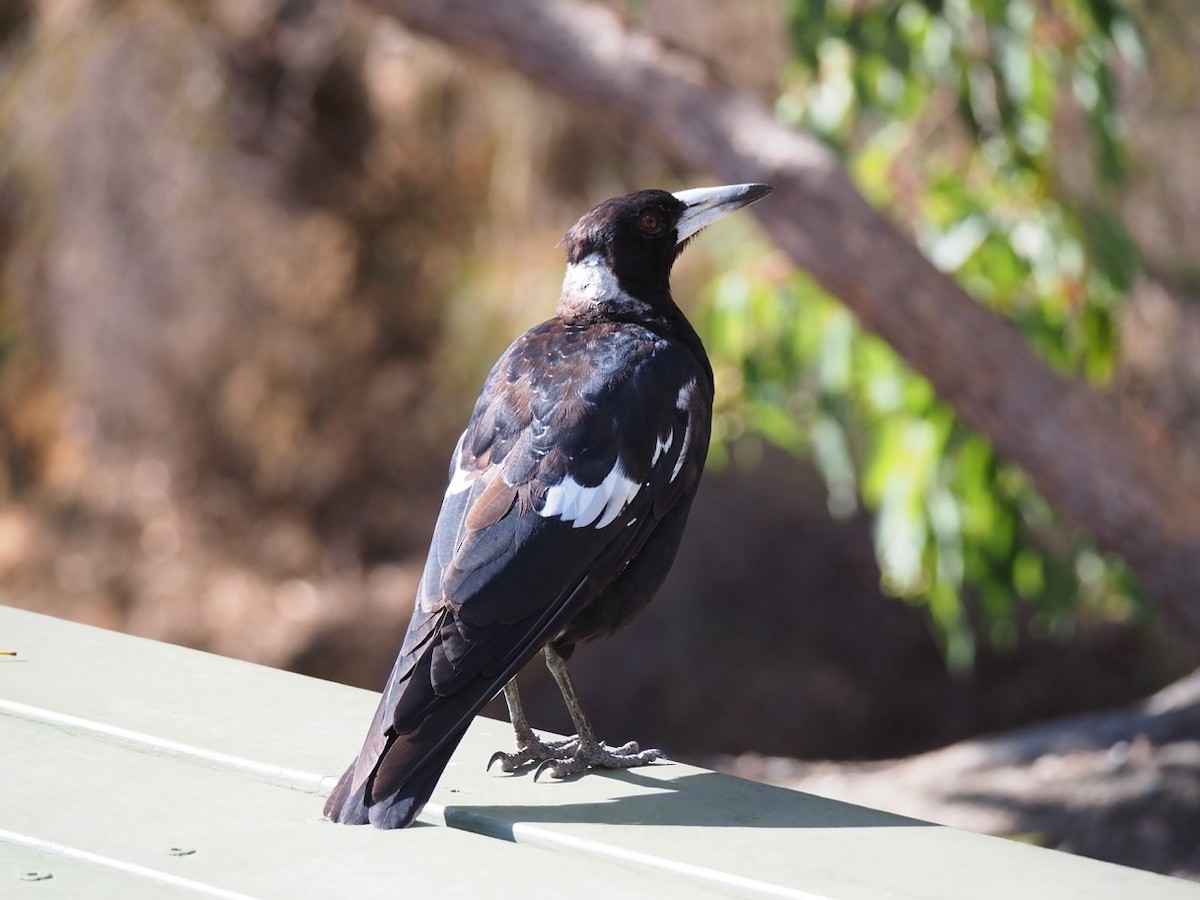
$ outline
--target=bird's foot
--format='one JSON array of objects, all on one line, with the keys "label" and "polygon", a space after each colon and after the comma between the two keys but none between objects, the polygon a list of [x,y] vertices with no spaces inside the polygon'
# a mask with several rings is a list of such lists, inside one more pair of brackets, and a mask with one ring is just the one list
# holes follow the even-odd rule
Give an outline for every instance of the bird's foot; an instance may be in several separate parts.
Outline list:
[{"label": "bird's foot", "polygon": [[535,736],[532,740],[520,742],[515,753],[498,751],[488,760],[487,771],[499,761],[502,772],[510,773],[530,762],[545,762],[568,759],[577,751],[579,744],[578,736],[551,741],[543,741]]},{"label": "bird's foot", "polygon": [[579,774],[590,768],[615,769],[629,768],[647,765],[657,760],[666,758],[666,754],[660,749],[641,750],[638,743],[632,741],[613,749],[601,742],[592,746],[579,745],[572,754],[545,759],[535,770],[534,780],[545,773],[556,780]]}]

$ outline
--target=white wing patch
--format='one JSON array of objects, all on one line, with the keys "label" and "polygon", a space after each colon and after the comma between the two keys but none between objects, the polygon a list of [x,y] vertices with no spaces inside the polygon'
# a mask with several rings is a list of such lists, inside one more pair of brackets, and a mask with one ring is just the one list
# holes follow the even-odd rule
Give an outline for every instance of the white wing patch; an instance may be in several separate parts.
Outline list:
[{"label": "white wing patch", "polygon": [[454,467],[449,484],[445,493],[446,498],[469,489],[477,479],[480,473],[467,470],[462,467],[462,446],[466,436],[465,430],[463,434],[459,439],[452,456]]},{"label": "white wing patch", "polygon": [[538,513],[544,517],[559,516],[565,522],[571,522],[574,529],[594,524],[597,529],[609,525],[631,501],[642,487],[641,483],[629,478],[618,461],[600,484],[590,487],[581,485],[568,475],[558,484],[547,489],[543,508]]},{"label": "white wing patch", "polygon": [[[612,523],[633,500],[644,485],[628,476],[618,459],[613,468],[599,485],[585,487],[568,474],[561,482],[547,489],[543,506],[537,513],[544,518],[556,516],[578,528],[591,525],[601,529]],[[454,466],[445,495],[449,497],[470,489],[482,473],[462,468],[462,446],[466,436],[465,431],[457,443],[453,456]],[[598,270],[587,271],[594,263],[592,256],[568,269],[567,281],[572,281],[572,269],[576,269],[576,287],[584,288],[589,276],[596,279],[590,286],[595,295],[602,294],[607,288],[602,282],[612,274],[600,264]],[[669,480],[674,483],[682,468],[692,441],[692,426],[689,418],[682,437],[682,445]],[[673,446],[675,436],[673,431],[657,438],[651,462],[652,467]],[[697,384],[694,379],[680,388],[675,407],[682,412],[687,410]]]},{"label": "white wing patch", "polygon": [[[580,484],[568,474],[560,483],[547,489],[544,506],[538,513],[544,517],[558,516],[576,528],[592,525],[598,529],[609,525],[636,496],[644,485],[629,477],[618,459],[613,468],[599,485],[589,487]],[[682,439],[682,445],[669,480],[673,482],[680,473],[692,440],[692,428],[689,416]],[[651,462],[652,467],[674,444],[674,432],[669,432],[664,436],[658,436]],[[676,406],[679,411],[687,411],[697,384],[693,380],[682,386],[677,397]]]}]

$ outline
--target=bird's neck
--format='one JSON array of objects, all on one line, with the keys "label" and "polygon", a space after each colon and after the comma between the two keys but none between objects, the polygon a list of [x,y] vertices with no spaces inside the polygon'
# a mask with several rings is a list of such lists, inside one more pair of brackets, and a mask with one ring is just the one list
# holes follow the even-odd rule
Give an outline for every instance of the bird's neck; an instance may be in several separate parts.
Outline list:
[{"label": "bird's neck", "polygon": [[627,322],[637,324],[664,336],[680,341],[691,351],[707,375],[710,391],[712,386],[712,370],[701,340],[694,328],[675,303],[666,284],[649,299],[643,299],[624,289],[603,255],[594,252],[568,265],[555,316],[568,325],[585,325],[604,322]]},{"label": "bird's neck", "polygon": [[647,324],[681,315],[670,296],[669,287],[656,292],[654,297],[642,298],[625,289],[604,255],[596,252],[568,264],[557,308],[557,316],[567,322],[599,321],[608,320],[641,322]]}]

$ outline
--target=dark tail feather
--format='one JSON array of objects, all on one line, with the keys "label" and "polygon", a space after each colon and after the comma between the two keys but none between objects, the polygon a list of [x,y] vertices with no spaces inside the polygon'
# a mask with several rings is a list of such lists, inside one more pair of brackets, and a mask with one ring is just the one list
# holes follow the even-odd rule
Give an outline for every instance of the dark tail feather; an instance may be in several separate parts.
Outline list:
[{"label": "dark tail feather", "polygon": [[[452,736],[416,769],[409,774],[403,783],[389,795],[379,796],[376,791],[376,799],[368,811],[371,824],[382,829],[400,828],[409,826],[424,807],[455,750],[465,734],[465,728]],[[382,771],[387,765],[387,754],[380,767]]]},{"label": "dark tail feather", "polygon": [[369,822],[368,812],[365,802],[365,789],[362,785],[352,794],[352,782],[357,760],[348,767],[339,780],[325,803],[324,814],[334,822],[350,825],[363,825]]},{"label": "dark tail feather", "polygon": [[[525,636],[511,639],[512,652],[503,657],[494,670],[486,670],[448,696],[438,695],[430,683],[431,647],[426,649],[420,662],[408,668],[407,681],[395,696],[390,689],[384,692],[360,754],[341,777],[324,806],[325,815],[335,822],[346,824],[371,824],[384,829],[410,826],[428,800],[453,753],[465,735],[472,718],[530,658],[589,595],[586,575],[577,583],[562,603],[557,603],[539,619],[528,626]],[[419,722],[399,736],[391,730],[397,721],[408,723]]]},{"label": "dark tail feather", "polygon": [[[335,822],[352,825],[371,824],[380,829],[402,828],[411,825],[428,801],[441,775],[466,732],[465,727],[443,739],[429,755],[410,770],[414,751],[422,743],[411,734],[390,740],[371,775],[354,788],[354,775],[357,763],[352,763],[336,785],[325,805],[325,815]],[[390,793],[382,795],[377,788],[391,789]],[[401,780],[396,781],[398,772],[402,772]],[[368,803],[367,795],[369,790],[372,796]]]}]

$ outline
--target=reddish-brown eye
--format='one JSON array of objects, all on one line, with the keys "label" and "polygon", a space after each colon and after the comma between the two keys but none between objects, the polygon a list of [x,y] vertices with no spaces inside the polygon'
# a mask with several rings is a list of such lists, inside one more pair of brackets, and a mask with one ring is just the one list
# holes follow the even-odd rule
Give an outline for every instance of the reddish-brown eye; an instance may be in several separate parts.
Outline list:
[{"label": "reddish-brown eye", "polygon": [[639,228],[644,232],[648,234],[653,234],[659,231],[661,226],[661,218],[658,212],[651,210],[647,210],[642,213],[639,219]]}]

